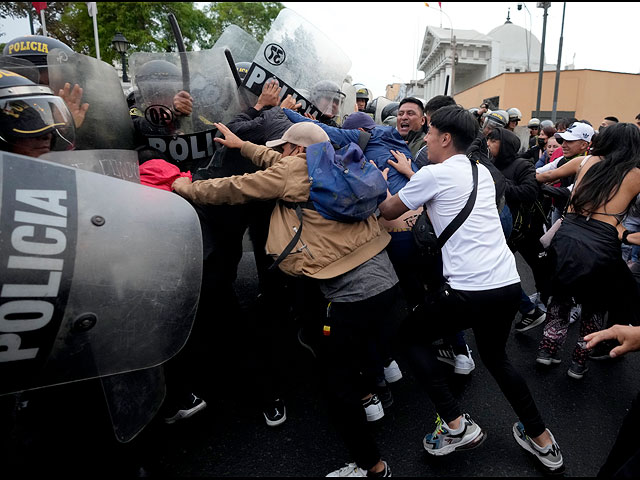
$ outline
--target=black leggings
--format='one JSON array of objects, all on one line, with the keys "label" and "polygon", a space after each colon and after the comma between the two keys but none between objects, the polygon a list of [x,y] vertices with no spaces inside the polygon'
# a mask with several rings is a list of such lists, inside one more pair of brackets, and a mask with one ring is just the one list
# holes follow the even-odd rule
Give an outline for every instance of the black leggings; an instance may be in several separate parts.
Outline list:
[{"label": "black leggings", "polygon": [[452,333],[469,328],[473,329],[480,357],[482,361],[496,381],[530,436],[535,437],[545,432],[545,426],[525,381],[510,363],[505,350],[507,340],[510,334],[512,320],[516,313],[520,302],[520,282],[506,287],[483,291],[463,291],[446,288],[418,314],[409,318],[402,330],[402,339],[407,352],[407,357],[416,376],[426,389],[438,412],[445,422],[450,422],[464,413],[448,387],[445,366],[437,360],[435,351],[429,344],[435,340]]}]

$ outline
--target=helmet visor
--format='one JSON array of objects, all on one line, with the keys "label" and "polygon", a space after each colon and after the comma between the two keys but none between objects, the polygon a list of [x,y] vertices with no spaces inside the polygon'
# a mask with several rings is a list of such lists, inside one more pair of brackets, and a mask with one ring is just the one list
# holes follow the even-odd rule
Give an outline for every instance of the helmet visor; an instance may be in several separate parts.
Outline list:
[{"label": "helmet visor", "polygon": [[330,117],[334,117],[339,113],[346,95],[340,91],[321,90],[317,92],[313,103],[323,115]]},{"label": "helmet visor", "polygon": [[53,150],[58,151],[73,149],[75,142],[75,129],[73,119],[64,101],[59,97],[48,95],[19,97],[0,99],[0,138],[11,146],[20,148],[38,144],[36,151],[44,150],[40,154]]}]

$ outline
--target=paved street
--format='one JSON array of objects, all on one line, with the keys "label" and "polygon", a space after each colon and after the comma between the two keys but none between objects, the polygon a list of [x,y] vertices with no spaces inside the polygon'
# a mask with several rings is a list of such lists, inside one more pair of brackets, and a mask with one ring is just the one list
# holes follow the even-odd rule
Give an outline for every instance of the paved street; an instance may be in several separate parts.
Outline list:
[{"label": "paved street", "polygon": [[[106,475],[134,475],[141,464],[149,474],[174,477],[289,477],[322,476],[350,461],[339,439],[327,422],[325,406],[319,389],[313,356],[296,342],[295,330],[291,329],[287,344],[290,361],[286,368],[288,384],[286,395],[287,421],[279,427],[267,428],[259,410],[248,374],[240,329],[237,341],[225,342],[230,347],[215,352],[215,367],[203,366],[201,394],[209,407],[191,419],[170,426],[155,420],[129,445],[118,444],[110,431],[106,409],[98,391],[92,395],[76,385],[57,388],[59,417],[36,422],[7,448],[3,448],[3,472],[13,472],[15,478],[28,473]],[[462,404],[487,433],[487,439],[480,448],[439,458],[429,457],[423,450],[422,437],[434,428],[435,411],[399,357],[404,379],[392,385],[395,402],[381,421],[371,424],[384,459],[388,461],[395,476],[536,476],[540,474],[534,462],[514,441],[510,429],[517,419],[475,352],[476,368],[467,378],[452,374],[452,381]],[[544,371],[537,367],[534,360],[541,329],[537,328],[523,334],[513,334],[508,350],[513,363],[526,378],[542,414],[561,447],[565,458],[566,476],[595,476],[610,450],[623,417],[639,387],[640,354],[609,362],[590,362],[590,370],[581,382],[567,377],[570,353],[578,333],[578,325],[573,325],[563,356],[563,363]],[[256,291],[252,255],[247,251],[242,262],[236,288],[243,299],[254,298]],[[530,271],[519,263],[525,291],[533,291]],[[467,334],[471,349],[476,350],[472,334]]]}]

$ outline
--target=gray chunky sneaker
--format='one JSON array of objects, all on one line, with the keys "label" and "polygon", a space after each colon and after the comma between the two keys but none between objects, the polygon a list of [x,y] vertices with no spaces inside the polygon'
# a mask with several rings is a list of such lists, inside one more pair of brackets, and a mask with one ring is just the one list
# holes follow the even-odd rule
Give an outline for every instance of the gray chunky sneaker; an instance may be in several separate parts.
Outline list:
[{"label": "gray chunky sneaker", "polygon": [[423,441],[423,445],[425,449],[429,454],[437,456],[446,455],[457,450],[465,450],[474,448],[480,445],[487,436],[482,430],[471,418],[468,414],[464,414],[461,422],[461,426],[457,431],[453,431],[438,415],[434,432],[426,435]]},{"label": "gray chunky sneaker", "polygon": [[545,472],[551,474],[562,474],[564,470],[563,458],[559,447],[550,431],[547,428],[547,431],[551,437],[552,444],[543,448],[537,445],[526,433],[522,422],[516,422],[513,427],[513,434],[516,441],[522,448],[534,456],[540,463]]}]

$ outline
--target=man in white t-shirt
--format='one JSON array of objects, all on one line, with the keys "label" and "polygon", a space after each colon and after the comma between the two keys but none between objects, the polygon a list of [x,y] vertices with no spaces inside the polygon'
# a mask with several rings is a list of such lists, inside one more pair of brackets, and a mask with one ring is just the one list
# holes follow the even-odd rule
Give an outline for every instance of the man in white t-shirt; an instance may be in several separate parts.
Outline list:
[{"label": "man in white t-shirt", "polygon": [[[564,467],[560,450],[550,431],[546,428],[525,381],[512,366],[506,354],[505,347],[520,300],[520,281],[514,257],[506,244],[495,204],[495,188],[491,174],[484,166],[478,165],[477,195],[472,211],[462,225],[455,231],[442,248],[443,275],[446,282],[437,296],[425,308],[425,316],[414,316],[406,321],[403,338],[406,344],[408,357],[418,378],[424,385],[439,414],[435,431],[424,438],[423,446],[430,455],[445,455],[457,450],[474,448],[484,441],[485,433],[459,405],[447,386],[445,371],[429,344],[447,334],[469,328],[473,329],[481,359],[498,384],[520,419],[513,427],[513,435],[520,446],[535,456],[546,471],[560,473]],[[420,169],[396,195],[388,197],[379,207],[383,217],[388,220],[396,218],[405,212],[425,204],[436,234],[440,234],[464,207],[473,189],[472,165],[464,153],[477,135],[478,125],[473,116],[460,106],[449,106],[438,110],[431,118],[426,140],[432,165]]]}]

